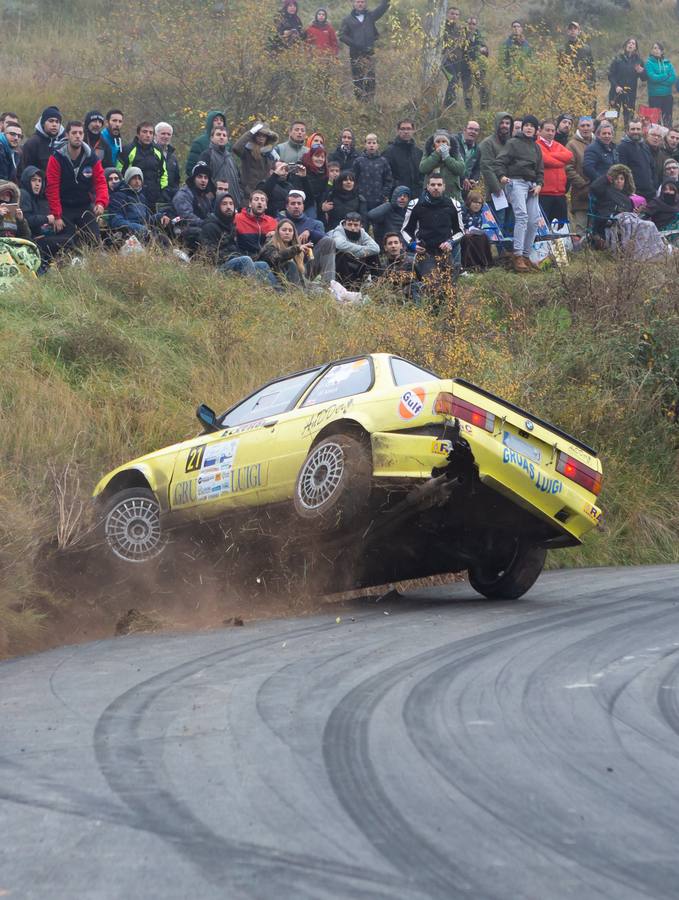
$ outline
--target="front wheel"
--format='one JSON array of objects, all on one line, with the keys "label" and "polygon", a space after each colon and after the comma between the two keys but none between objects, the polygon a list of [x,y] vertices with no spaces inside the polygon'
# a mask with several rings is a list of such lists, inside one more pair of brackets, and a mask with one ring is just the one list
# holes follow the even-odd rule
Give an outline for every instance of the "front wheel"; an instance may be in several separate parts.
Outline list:
[{"label": "front wheel", "polygon": [[546,550],[540,547],[523,545],[518,540],[505,561],[489,561],[481,565],[470,568],[468,573],[470,585],[479,593],[489,599],[518,599],[532,587],[542,571],[546,557]]},{"label": "front wheel", "polygon": [[368,505],[371,486],[372,466],[369,448],[356,438],[343,434],[337,434],[324,439],[311,449],[301,469],[296,482],[293,501],[296,512],[302,519],[313,520],[321,530],[333,530],[348,524],[358,516]]},{"label": "front wheel", "polygon": [[149,562],[159,556],[165,548],[167,539],[161,528],[159,504],[153,492],[149,489],[137,487],[123,490],[113,495],[105,504],[99,526],[99,533],[108,550],[116,559],[124,562],[137,564]]}]

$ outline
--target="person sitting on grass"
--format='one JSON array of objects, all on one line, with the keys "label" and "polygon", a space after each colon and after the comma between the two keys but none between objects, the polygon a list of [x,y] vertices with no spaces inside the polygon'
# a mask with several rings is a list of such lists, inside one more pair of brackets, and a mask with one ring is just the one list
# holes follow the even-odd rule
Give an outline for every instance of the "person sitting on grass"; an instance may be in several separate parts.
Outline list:
[{"label": "person sitting on grass", "polygon": [[19,205],[20,195],[19,188],[13,182],[4,181],[0,183],[0,238],[17,238],[31,240],[31,231],[23,212]]},{"label": "person sitting on grass", "polygon": [[484,220],[482,212],[484,201],[483,194],[475,189],[468,192],[466,202],[463,206],[461,214],[463,227],[465,232],[462,241],[462,267],[466,270],[485,270],[493,265],[493,259],[490,241],[484,230]]},{"label": "person sitting on grass", "polygon": [[379,246],[362,227],[360,214],[356,212],[349,212],[343,222],[329,233],[335,244],[336,250],[335,263],[337,280],[347,288],[359,288],[369,275],[377,275],[379,270]]},{"label": "person sitting on grass", "polygon": [[248,255],[242,254],[236,243],[235,204],[233,196],[227,192],[219,192],[216,198],[214,211],[210,213],[201,227],[200,238],[200,247],[221,272],[238,274],[247,277],[256,277],[264,282],[275,286],[277,282],[267,263],[263,261],[254,262]]},{"label": "person sitting on grass", "polygon": [[295,227],[289,219],[282,219],[278,223],[274,231],[270,233],[259,255],[259,259],[265,262],[282,284],[293,284],[299,286],[304,286],[306,282],[305,273],[305,257],[312,249],[312,244],[308,240],[300,244]]},{"label": "person sitting on grass", "polygon": [[45,272],[54,257],[65,243],[65,237],[56,234],[54,230],[54,216],[50,213],[49,206],[45,193],[45,182],[44,173],[34,166],[29,166],[24,169],[21,179],[20,206],[31,232],[31,238],[39,249],[42,263],[40,273]]},{"label": "person sitting on grass", "polygon": [[[170,217],[164,213],[153,213],[144,195],[144,177],[141,168],[130,166],[125,172],[123,180],[109,196],[108,223],[109,228],[136,236],[139,240],[146,242],[159,235],[155,226],[159,225],[165,229],[170,223]],[[163,242],[166,246],[169,242],[166,237]]]}]

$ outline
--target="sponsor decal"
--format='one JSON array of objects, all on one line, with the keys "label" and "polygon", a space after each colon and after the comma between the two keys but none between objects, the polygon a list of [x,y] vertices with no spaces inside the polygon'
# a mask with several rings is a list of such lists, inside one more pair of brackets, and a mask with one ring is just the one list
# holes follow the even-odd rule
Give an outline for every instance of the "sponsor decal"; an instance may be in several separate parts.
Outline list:
[{"label": "sponsor decal", "polygon": [[206,445],[205,444],[190,448],[185,467],[185,472],[187,473],[200,470],[202,463]]},{"label": "sponsor decal", "polygon": [[532,432],[534,429],[534,423],[530,420],[526,419],[525,422],[525,426],[527,431]]},{"label": "sponsor decal", "polygon": [[401,397],[399,404],[398,411],[401,418],[408,420],[417,417],[421,412],[424,406],[425,394],[425,389],[421,387],[417,387],[405,391]]},{"label": "sponsor decal", "polygon": [[214,470],[201,473],[197,479],[197,500],[203,500],[215,499],[222,494],[230,491],[231,468],[223,471]]},{"label": "sponsor decal", "polygon": [[222,433],[222,437],[236,435],[246,433],[261,427],[265,420],[261,418],[254,421],[230,428],[225,429]]},{"label": "sponsor decal", "polygon": [[187,480],[175,484],[173,488],[172,501],[172,506],[177,506],[186,505],[194,502],[197,500],[194,480]]},{"label": "sponsor decal", "polygon": [[354,402],[353,398],[349,398],[332,404],[314,414],[307,420],[302,429],[302,436],[314,434],[324,425],[333,419],[345,415],[352,406]]},{"label": "sponsor decal", "polygon": [[584,513],[590,517],[594,521],[598,524],[602,523],[601,522],[602,516],[602,512],[598,508],[593,505],[589,503],[585,503],[583,509]]},{"label": "sponsor decal", "polygon": [[211,445],[207,445],[203,456],[201,468],[204,470],[216,467],[223,470],[232,468],[238,441],[222,441]]},{"label": "sponsor decal", "polygon": [[518,452],[506,446],[503,451],[503,463],[513,465],[523,470],[532,483],[536,490],[552,495],[560,494],[563,490],[563,482],[557,478],[547,477],[543,472],[536,468],[533,462]]},{"label": "sponsor decal", "polygon": [[263,486],[266,480],[262,475],[262,463],[239,467],[231,471],[231,484],[230,489],[231,493],[238,493]]},{"label": "sponsor decal", "polygon": [[446,456],[452,451],[452,442],[447,440],[434,440],[432,446],[432,453],[439,455]]}]

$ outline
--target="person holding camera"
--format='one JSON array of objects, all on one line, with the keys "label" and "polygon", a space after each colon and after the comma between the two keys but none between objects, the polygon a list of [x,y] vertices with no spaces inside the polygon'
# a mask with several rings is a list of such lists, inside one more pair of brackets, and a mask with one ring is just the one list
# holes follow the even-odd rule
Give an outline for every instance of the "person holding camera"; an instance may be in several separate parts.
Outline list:
[{"label": "person holding camera", "polygon": [[298,190],[304,193],[306,203],[306,193],[304,189],[304,180],[306,176],[306,169],[302,164],[288,163],[278,160],[275,164],[272,173],[261,185],[268,198],[268,213],[274,217],[285,210],[288,196],[292,190]]}]

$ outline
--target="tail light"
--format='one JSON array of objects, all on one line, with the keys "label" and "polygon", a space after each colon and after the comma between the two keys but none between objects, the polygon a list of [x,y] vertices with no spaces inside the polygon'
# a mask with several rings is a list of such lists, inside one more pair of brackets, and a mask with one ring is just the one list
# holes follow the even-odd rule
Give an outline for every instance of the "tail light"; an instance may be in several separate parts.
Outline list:
[{"label": "tail light", "polygon": [[602,485],[602,474],[594,470],[577,460],[562,452],[559,452],[556,466],[556,470],[567,478],[575,482],[594,494],[599,495]]},{"label": "tail light", "polygon": [[495,425],[495,415],[482,408],[459,398],[450,393],[444,392],[437,395],[434,405],[434,413],[461,419],[471,424],[493,433]]}]

